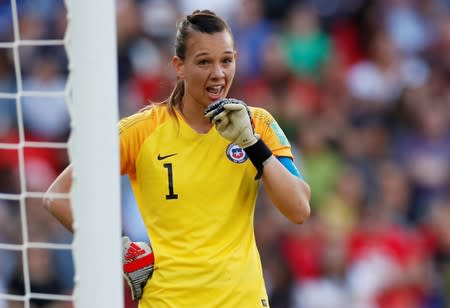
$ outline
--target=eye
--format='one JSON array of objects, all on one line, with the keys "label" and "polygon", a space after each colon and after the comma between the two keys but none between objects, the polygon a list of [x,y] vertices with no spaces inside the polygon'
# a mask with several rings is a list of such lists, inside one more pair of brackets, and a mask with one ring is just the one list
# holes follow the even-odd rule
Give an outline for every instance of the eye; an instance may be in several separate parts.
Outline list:
[{"label": "eye", "polygon": [[229,58],[225,58],[223,61],[223,63],[228,64],[230,64],[234,62],[234,59],[231,57],[227,57]]},{"label": "eye", "polygon": [[203,60],[199,60],[198,63],[200,65],[207,65],[209,63],[208,60],[204,59]]}]

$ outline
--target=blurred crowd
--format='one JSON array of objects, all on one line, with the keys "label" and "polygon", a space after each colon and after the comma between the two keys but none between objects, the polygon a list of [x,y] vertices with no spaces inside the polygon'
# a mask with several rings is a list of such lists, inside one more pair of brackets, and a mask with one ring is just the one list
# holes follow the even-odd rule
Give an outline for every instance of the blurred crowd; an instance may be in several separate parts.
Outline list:
[{"label": "blurred crowd", "polygon": [[[130,115],[149,103],[165,100],[174,85],[175,77],[170,65],[177,19],[197,9],[210,8],[228,21],[234,33],[238,59],[238,71],[230,96],[267,109],[275,116],[291,143],[298,166],[312,189],[312,215],[304,225],[293,225],[279,214],[262,190],[256,205],[255,231],[272,308],[450,308],[450,0],[221,0],[197,1],[167,0],[116,0],[120,116]],[[19,28],[14,32],[10,0],[0,2],[0,143],[16,145],[25,141],[66,142],[70,133],[70,118],[64,95],[27,95],[33,91],[59,93],[65,90],[67,79],[67,56],[63,46],[31,46],[24,44],[15,49],[6,43],[18,38],[25,40],[63,40],[67,26],[67,12],[62,0],[16,0]],[[0,249],[0,293],[23,294],[25,290],[40,293],[71,294],[73,286],[73,264],[70,251],[28,248],[24,259],[22,252]],[[0,194],[18,194],[24,191],[43,192],[69,160],[65,149],[28,146],[20,149],[0,147]],[[36,197],[20,201],[0,198],[0,244],[21,244],[28,241],[70,243],[72,236],[50,217]],[[134,240],[147,240],[128,182],[124,176],[122,184],[123,231]],[[70,307],[70,303],[31,299],[31,307]],[[24,307],[20,302],[0,302],[0,307]],[[135,307],[125,289],[126,307]],[[14,95],[21,92],[19,109]]]}]

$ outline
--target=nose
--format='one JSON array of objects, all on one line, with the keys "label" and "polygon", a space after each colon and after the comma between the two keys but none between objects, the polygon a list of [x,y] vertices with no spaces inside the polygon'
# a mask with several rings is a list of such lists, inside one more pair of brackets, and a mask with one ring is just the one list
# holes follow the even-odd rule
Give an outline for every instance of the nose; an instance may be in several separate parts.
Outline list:
[{"label": "nose", "polygon": [[217,64],[212,67],[211,76],[211,78],[215,79],[219,79],[224,77],[225,75],[224,71],[221,65],[219,64]]}]

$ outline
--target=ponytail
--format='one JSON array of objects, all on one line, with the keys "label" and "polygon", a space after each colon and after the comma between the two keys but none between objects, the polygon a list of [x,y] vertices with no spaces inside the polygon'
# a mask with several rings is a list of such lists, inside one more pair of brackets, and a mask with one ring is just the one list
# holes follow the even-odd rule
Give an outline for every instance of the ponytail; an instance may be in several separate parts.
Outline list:
[{"label": "ponytail", "polygon": [[182,99],[184,95],[185,90],[184,85],[184,81],[182,80],[178,80],[176,85],[171,94],[167,100],[168,106],[169,111],[171,115],[175,115],[175,107],[178,106],[181,111],[182,107]]}]

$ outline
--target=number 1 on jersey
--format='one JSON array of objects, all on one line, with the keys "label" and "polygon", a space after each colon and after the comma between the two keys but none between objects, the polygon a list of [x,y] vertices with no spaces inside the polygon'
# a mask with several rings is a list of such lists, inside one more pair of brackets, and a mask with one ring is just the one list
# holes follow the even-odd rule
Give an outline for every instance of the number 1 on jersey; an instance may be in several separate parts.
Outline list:
[{"label": "number 1 on jersey", "polygon": [[174,194],[173,181],[173,174],[172,163],[166,163],[162,165],[166,168],[168,173],[168,188],[169,194],[166,195],[166,200],[177,199],[178,199],[178,194]]}]

